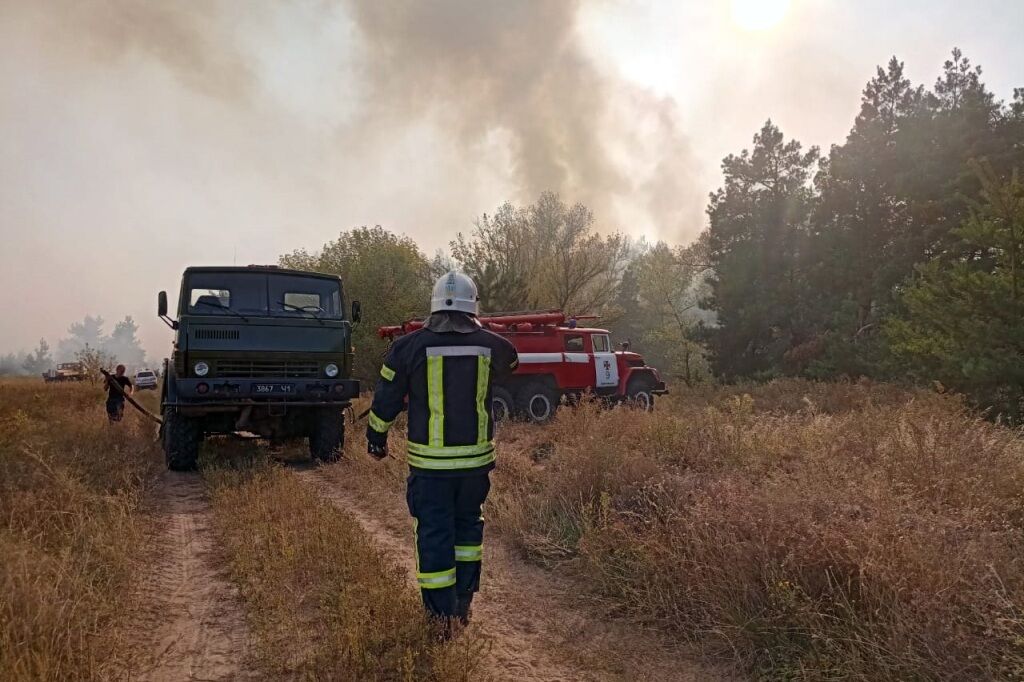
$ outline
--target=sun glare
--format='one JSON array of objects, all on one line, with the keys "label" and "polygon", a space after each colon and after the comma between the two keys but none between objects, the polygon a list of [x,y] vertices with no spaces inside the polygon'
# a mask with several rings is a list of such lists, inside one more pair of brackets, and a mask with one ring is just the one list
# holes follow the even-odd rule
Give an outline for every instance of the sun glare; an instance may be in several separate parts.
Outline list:
[{"label": "sun glare", "polygon": [[790,4],[790,0],[732,0],[732,19],[740,27],[746,30],[767,30],[777,25],[785,16]]}]

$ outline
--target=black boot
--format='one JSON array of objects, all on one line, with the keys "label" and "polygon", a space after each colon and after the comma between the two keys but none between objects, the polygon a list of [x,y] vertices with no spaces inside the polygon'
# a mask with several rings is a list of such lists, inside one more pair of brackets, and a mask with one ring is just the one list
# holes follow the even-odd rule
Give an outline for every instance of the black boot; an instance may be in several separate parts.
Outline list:
[{"label": "black boot", "polygon": [[472,592],[457,594],[456,617],[463,627],[467,626],[470,620],[471,612],[471,606],[474,595]]}]

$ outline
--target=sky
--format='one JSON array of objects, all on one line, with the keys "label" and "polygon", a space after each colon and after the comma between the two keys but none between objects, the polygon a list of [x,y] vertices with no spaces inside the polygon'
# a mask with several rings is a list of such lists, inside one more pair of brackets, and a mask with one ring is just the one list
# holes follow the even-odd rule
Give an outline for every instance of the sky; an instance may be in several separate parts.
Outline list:
[{"label": "sky", "polygon": [[721,158],[744,149],[767,118],[807,146],[840,143],[854,122],[861,90],[876,68],[896,54],[915,83],[932,84],[953,46],[983,67],[985,83],[1003,100],[1024,84],[1024,3],[1020,0],[727,0],[675,1],[337,0],[222,0],[0,0],[0,291],[0,353],[32,349],[43,336],[55,347],[70,323],[92,313],[112,324],[130,314],[140,326],[142,344],[153,361],[170,354],[171,333],[155,316],[156,292],[167,289],[173,306],[182,269],[189,265],[269,263],[297,248],[314,250],[347,228],[377,224],[415,239],[429,256],[506,200],[526,204],[548,189],[593,208],[598,229],[677,244],[689,242],[703,229],[707,194],[719,186]]}]

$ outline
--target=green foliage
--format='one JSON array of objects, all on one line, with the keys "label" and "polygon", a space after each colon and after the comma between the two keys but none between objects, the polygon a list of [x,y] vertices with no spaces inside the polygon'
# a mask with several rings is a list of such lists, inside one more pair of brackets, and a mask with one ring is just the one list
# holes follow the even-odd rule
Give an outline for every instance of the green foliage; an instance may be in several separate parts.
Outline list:
[{"label": "green foliage", "polygon": [[[981,80],[982,70],[955,49],[930,91],[909,81],[902,62],[893,57],[864,87],[860,111],[844,144],[833,146],[809,185],[814,160],[769,123],[755,139],[753,150],[724,159],[725,185],[711,197],[709,235],[714,275],[709,305],[717,314],[718,327],[710,334],[716,371],[726,377],[768,378],[788,373],[826,379],[848,376],[938,378],[971,393],[982,404],[1004,403],[1014,377],[996,368],[1008,358],[1013,312],[996,306],[1006,285],[1013,294],[1015,278],[993,265],[999,254],[1011,253],[1012,235],[1002,234],[1007,243],[995,245],[990,205],[1015,168],[1024,167],[1024,90],[1016,90],[1011,105],[999,103]],[[974,299],[993,307],[993,318],[969,330],[955,330],[952,321],[970,319]],[[971,169],[975,159],[984,164],[984,174]]]},{"label": "green foliage", "polygon": [[726,185],[711,196],[708,233],[709,261],[715,273],[711,281],[710,309],[717,313],[720,326],[711,337],[717,370],[726,377],[747,376],[768,372],[782,365],[784,352],[806,340],[808,326],[800,300],[805,284],[798,261],[810,234],[809,218],[813,196],[808,184],[818,160],[817,147],[804,152],[798,141],[786,141],[781,131],[769,120],[755,137],[753,149],[726,158],[722,165]]},{"label": "green foliage", "polygon": [[88,380],[94,382],[102,378],[100,373],[100,369],[112,370],[115,365],[118,361],[115,356],[101,348],[95,348],[87,344],[83,348],[77,351],[74,356],[74,360],[81,363],[85,368]]},{"label": "green foliage", "polygon": [[364,381],[374,382],[387,346],[375,335],[378,326],[395,324],[428,313],[430,292],[437,269],[445,266],[443,259],[437,258],[431,263],[411,239],[393,234],[379,226],[369,228],[364,226],[341,233],[336,240],[326,243],[321,250],[312,254],[302,249],[280,257],[280,264],[287,267],[334,274],[341,276],[347,301],[359,300],[364,308],[362,322],[354,327],[353,337],[356,353],[355,363],[356,375]]},{"label": "green foliage", "polygon": [[935,259],[919,268],[919,277],[901,293],[905,314],[886,321],[886,331],[893,353],[903,360],[916,378],[934,380],[971,396],[974,401],[1016,420],[1024,414],[1024,334],[1024,303],[1021,266],[1024,255],[1024,185],[1016,172],[1006,181],[1001,180],[989,165],[974,164],[982,189],[982,203],[976,203],[968,220],[953,233],[962,241],[960,250],[950,257]]},{"label": "green foliage", "polygon": [[[708,381],[711,375],[706,350],[697,340],[700,324],[708,318],[707,312],[700,309],[699,302],[707,295],[708,245],[705,237],[690,246],[672,248],[660,242],[636,257],[630,266],[628,283],[636,288],[631,300],[624,300],[620,303],[629,307],[619,322],[636,334],[628,339],[640,341],[633,349],[643,353],[648,362],[658,367],[668,376],[689,386]],[[614,323],[611,330],[617,331]]]},{"label": "green foliage", "polygon": [[453,257],[476,282],[480,291],[482,309],[489,312],[557,308],[574,313],[598,312],[613,299],[629,255],[629,243],[621,234],[602,236],[594,232],[594,216],[582,203],[568,206],[553,192],[544,192],[535,204],[519,208],[506,201],[493,216],[482,215],[470,236],[459,234],[451,244]]}]

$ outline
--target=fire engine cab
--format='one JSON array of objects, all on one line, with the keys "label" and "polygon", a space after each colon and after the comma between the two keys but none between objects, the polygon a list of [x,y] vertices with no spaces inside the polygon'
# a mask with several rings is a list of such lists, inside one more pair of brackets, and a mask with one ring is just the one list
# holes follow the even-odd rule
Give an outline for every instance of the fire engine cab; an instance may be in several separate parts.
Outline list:
[{"label": "fire engine cab", "polygon": [[[511,341],[519,353],[519,366],[511,377],[493,390],[493,409],[496,420],[517,416],[539,423],[547,422],[552,418],[563,397],[573,401],[588,392],[610,402],[626,402],[642,410],[653,409],[655,396],[669,392],[657,370],[647,365],[642,356],[625,348],[614,351],[608,330],[580,326],[580,321],[597,319],[593,316],[568,317],[561,310],[539,312],[484,315],[478,318],[483,326]],[[390,340],[423,327],[423,320],[412,320],[399,325],[378,328],[378,336]]]}]

